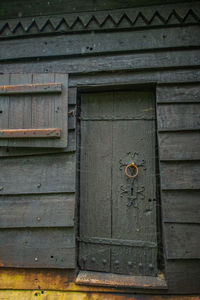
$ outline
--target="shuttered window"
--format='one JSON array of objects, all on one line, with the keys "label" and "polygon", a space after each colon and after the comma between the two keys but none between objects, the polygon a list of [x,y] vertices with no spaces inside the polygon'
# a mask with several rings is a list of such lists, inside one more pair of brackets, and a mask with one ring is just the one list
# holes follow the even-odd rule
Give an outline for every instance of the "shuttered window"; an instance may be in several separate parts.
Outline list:
[{"label": "shuttered window", "polygon": [[61,148],[67,146],[67,134],[68,130],[67,126],[68,104],[68,74],[30,74],[6,74],[0,75],[0,146],[13,147],[47,147]]}]

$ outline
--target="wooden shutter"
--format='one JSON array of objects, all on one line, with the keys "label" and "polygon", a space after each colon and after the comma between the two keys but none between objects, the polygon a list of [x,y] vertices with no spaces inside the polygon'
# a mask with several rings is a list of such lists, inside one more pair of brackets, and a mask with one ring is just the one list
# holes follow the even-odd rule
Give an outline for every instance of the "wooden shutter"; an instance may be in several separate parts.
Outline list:
[{"label": "wooden shutter", "polygon": [[54,147],[58,148],[67,146],[67,134],[68,130],[67,126],[68,92],[68,74],[30,74],[6,74],[0,75],[0,146],[13,147]]}]

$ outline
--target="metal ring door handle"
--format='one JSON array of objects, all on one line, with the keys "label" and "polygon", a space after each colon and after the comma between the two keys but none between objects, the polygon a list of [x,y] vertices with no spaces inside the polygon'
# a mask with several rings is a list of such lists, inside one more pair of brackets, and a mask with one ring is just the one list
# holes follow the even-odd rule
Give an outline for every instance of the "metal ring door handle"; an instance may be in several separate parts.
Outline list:
[{"label": "metal ring door handle", "polygon": [[[129,164],[125,167],[125,172],[126,176],[130,178],[134,178],[138,176],[138,169],[137,165],[133,162]],[[128,169],[131,167],[135,168],[136,172],[134,175],[130,175],[128,172]]]}]

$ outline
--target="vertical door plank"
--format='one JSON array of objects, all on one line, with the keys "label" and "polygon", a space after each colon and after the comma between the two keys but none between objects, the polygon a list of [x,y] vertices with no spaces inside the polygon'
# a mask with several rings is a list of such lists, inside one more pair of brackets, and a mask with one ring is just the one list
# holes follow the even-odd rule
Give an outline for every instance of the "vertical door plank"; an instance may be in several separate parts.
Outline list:
[{"label": "vertical door plank", "polygon": [[[80,178],[80,192],[81,196],[80,205],[81,205],[80,210],[81,213],[80,218],[80,233],[86,235],[84,236],[110,237],[111,231],[110,215],[111,211],[110,203],[111,193],[111,164],[112,158],[111,145],[110,141],[112,137],[112,132],[111,123],[106,121],[95,121],[90,120],[81,122],[81,155]],[[83,95],[82,100],[82,114],[83,118],[86,116],[92,118],[93,114],[91,110],[93,109],[90,105],[95,99],[101,102],[102,107],[105,107],[106,102],[109,103],[110,95],[101,93],[99,94],[94,94],[86,95],[86,103]],[[95,109],[96,115],[98,114],[98,110]]]},{"label": "vertical door plank", "polygon": [[[150,241],[156,243],[156,189],[155,154],[155,121],[150,119],[155,118],[154,95],[151,93],[129,92],[121,92],[115,93],[113,114],[116,118],[122,110],[121,105],[123,100],[123,116],[124,120],[120,120],[113,122],[113,144],[112,189],[112,238],[132,240]],[[121,247],[113,252],[116,260],[120,260],[118,268],[119,273],[126,271],[130,274],[136,274],[140,275],[144,272],[148,275],[152,275],[152,271],[156,272],[156,267],[155,263],[152,264],[152,252],[154,257],[153,261],[155,261],[156,250],[153,252],[148,249],[139,248],[139,253],[145,253],[145,255],[136,255],[137,249],[130,249],[126,247]],[[134,180],[127,177],[125,173],[125,166],[133,161],[138,165],[138,175]],[[149,270],[145,270],[150,264],[154,265]],[[133,120],[129,120],[132,113]],[[113,268],[117,269],[114,263]],[[127,264],[132,264],[132,268]],[[138,266],[142,264],[141,268]]]},{"label": "vertical door plank", "polygon": [[[111,233],[111,222],[110,218],[111,212],[110,202],[111,196],[111,167],[112,155],[110,147],[111,131],[111,124],[106,121],[81,121],[81,154],[80,177],[80,237],[110,237]],[[102,250],[101,246],[81,244],[81,254],[79,262],[82,266],[82,258],[87,252],[87,260],[85,263],[85,268],[90,270],[92,266],[98,271],[106,271],[108,267],[110,256],[109,249]],[[92,99],[102,100],[102,104],[109,100],[109,97],[105,94],[96,95],[93,94],[82,97],[82,116],[91,118],[94,116],[92,112],[93,109],[90,105]],[[100,260],[106,259],[106,264],[99,264]],[[91,265],[91,259],[95,261]]]},{"label": "vertical door plank", "polygon": [[[124,114],[124,120],[113,122],[113,176],[112,183],[113,205],[112,209],[113,217],[113,221],[112,225],[114,238],[131,239],[139,239],[149,241],[155,241],[155,208],[156,204],[154,200],[156,196],[155,167],[155,126],[154,121],[134,120],[126,120],[126,116]],[[140,98],[140,93],[132,92],[123,92],[115,94],[116,108],[114,114],[117,114],[118,109],[117,104],[119,98],[122,98],[127,111],[127,116],[131,110],[140,110],[140,101],[135,101],[136,98]],[[132,205],[127,197],[129,197],[128,192],[123,192],[123,190],[130,189],[130,186],[133,180],[128,178],[125,173],[125,166],[133,161],[134,159],[139,169],[137,178],[134,181],[133,191],[132,192],[134,197],[137,197]],[[147,95],[142,94],[141,102],[147,103],[146,110],[149,109],[148,104],[153,112],[154,106],[152,94]],[[126,100],[126,99],[132,98],[132,107]],[[138,189],[143,191],[140,193],[136,193]],[[152,225],[154,229],[152,233]]]}]

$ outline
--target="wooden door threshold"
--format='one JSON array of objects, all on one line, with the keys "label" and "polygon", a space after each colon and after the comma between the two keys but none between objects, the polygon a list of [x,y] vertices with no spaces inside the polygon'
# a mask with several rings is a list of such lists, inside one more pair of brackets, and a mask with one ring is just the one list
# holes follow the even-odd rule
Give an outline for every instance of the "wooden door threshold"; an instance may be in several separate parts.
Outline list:
[{"label": "wooden door threshold", "polygon": [[80,271],[76,279],[75,283],[79,285],[83,285],[98,286],[107,287],[126,288],[149,289],[159,290],[162,289],[166,290],[168,287],[167,288],[167,283],[165,279],[163,274],[159,274],[157,277],[147,276],[140,276],[124,275],[108,273],[99,272],[85,271]]}]

